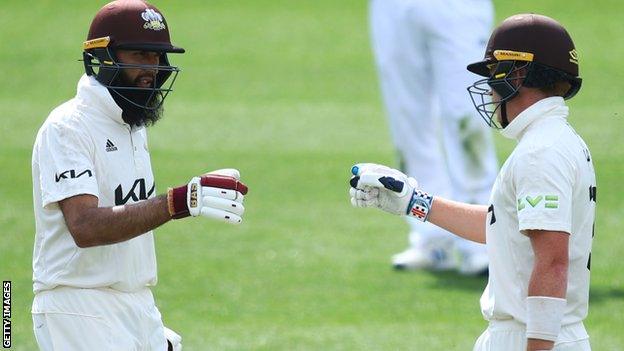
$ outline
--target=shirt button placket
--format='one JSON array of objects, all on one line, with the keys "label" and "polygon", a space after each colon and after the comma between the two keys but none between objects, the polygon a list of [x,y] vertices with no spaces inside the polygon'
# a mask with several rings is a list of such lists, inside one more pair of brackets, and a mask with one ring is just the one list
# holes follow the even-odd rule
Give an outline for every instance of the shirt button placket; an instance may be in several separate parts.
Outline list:
[{"label": "shirt button placket", "polygon": [[135,163],[135,168],[136,170],[140,175],[143,170],[143,165],[141,151],[141,146],[143,143],[142,138],[141,138],[139,133],[133,133],[133,152]]}]

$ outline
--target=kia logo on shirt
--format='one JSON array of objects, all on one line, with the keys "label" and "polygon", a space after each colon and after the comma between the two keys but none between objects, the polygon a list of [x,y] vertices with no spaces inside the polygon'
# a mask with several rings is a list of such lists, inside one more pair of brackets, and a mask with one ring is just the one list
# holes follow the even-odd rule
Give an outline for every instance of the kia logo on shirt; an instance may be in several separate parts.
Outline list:
[{"label": "kia logo on shirt", "polygon": [[135,180],[133,185],[126,195],[123,191],[121,183],[115,190],[115,205],[125,205],[131,198],[133,202],[136,202],[147,199],[154,193],[155,189],[155,183],[152,183],[150,190],[146,190],[146,184],[145,179],[141,178]]},{"label": "kia logo on shirt", "polygon": [[71,169],[73,170],[68,170],[63,172],[59,174],[55,174],[55,180],[58,184],[62,179],[72,179],[79,178],[84,175],[86,174],[88,177],[92,177],[92,171],[88,169],[83,171],[79,173],[76,173],[76,170]]}]

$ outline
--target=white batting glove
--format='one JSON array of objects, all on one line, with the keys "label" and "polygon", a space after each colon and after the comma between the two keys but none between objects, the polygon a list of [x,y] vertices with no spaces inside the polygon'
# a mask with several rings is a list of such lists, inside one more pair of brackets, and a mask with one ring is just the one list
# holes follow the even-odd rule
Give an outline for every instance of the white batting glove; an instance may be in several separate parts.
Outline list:
[{"label": "white batting glove", "polygon": [[173,219],[184,218],[190,216],[201,216],[224,221],[228,223],[237,224],[241,223],[244,210],[243,201],[248,189],[246,185],[240,181],[240,174],[238,170],[232,169],[222,169],[205,174],[200,177],[195,177],[186,185],[175,188],[168,189],[168,201],[169,213]]},{"label": "white batting glove", "polygon": [[371,163],[361,163],[353,166],[351,170],[352,176],[350,181],[351,187],[350,192],[351,202],[354,207],[375,207],[396,215],[405,215],[414,217],[424,222],[427,219],[429,211],[433,202],[433,197],[419,190],[417,181],[414,178],[410,177],[399,171],[382,165]]},{"label": "white batting glove", "polygon": [[172,330],[166,327],[164,327],[164,331],[165,337],[167,341],[167,351],[182,351],[182,342],[181,344],[182,339],[181,336]]}]

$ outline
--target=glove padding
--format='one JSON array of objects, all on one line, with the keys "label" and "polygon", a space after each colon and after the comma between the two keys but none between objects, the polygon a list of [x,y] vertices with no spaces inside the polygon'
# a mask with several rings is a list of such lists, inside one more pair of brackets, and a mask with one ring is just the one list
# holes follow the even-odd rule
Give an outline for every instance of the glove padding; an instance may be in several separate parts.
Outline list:
[{"label": "glove padding", "polygon": [[350,181],[352,187],[350,190],[351,201],[354,206],[361,207],[376,207],[393,214],[398,215],[407,215],[415,218],[421,221],[426,222],[433,203],[434,197],[418,189],[418,184],[416,180],[395,169],[381,165],[369,163],[364,163],[353,166],[351,171],[353,175]]},{"label": "glove padding", "polygon": [[353,166],[351,170],[353,176],[350,181],[351,188],[350,193],[352,205],[356,207],[376,207],[393,214],[398,215],[406,215],[414,190],[417,189],[418,185],[416,180],[395,169],[390,168],[382,165],[371,163],[361,163]]},{"label": "glove padding", "polygon": [[167,351],[182,351],[182,346],[181,342],[182,340],[181,336],[172,330],[166,327],[164,327],[164,334],[167,341]]},{"label": "glove padding", "polygon": [[200,177],[195,177],[186,185],[171,189],[170,188],[168,193],[169,211],[173,219],[184,218],[190,216],[202,216],[224,221],[228,223],[237,224],[241,223],[244,210],[242,203],[244,199],[244,195],[248,192],[247,186],[240,181],[240,174],[238,170],[232,169],[222,169],[205,174]]}]

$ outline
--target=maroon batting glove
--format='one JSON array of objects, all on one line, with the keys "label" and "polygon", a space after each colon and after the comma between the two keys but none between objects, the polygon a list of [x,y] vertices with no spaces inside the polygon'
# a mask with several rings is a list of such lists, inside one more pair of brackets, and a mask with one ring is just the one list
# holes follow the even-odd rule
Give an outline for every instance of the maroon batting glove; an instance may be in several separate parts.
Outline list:
[{"label": "maroon batting glove", "polygon": [[[197,201],[201,195],[201,190],[197,188],[195,178],[193,178],[190,183],[185,185],[174,188],[169,188],[167,193],[168,209],[172,219],[178,219],[190,216],[189,207],[189,203],[192,201]],[[225,189],[234,190],[246,196],[249,188],[243,183],[233,177],[229,176],[214,174],[209,174],[199,177],[199,184],[203,187],[211,187]],[[189,184],[191,184],[191,192],[188,191]]]}]

